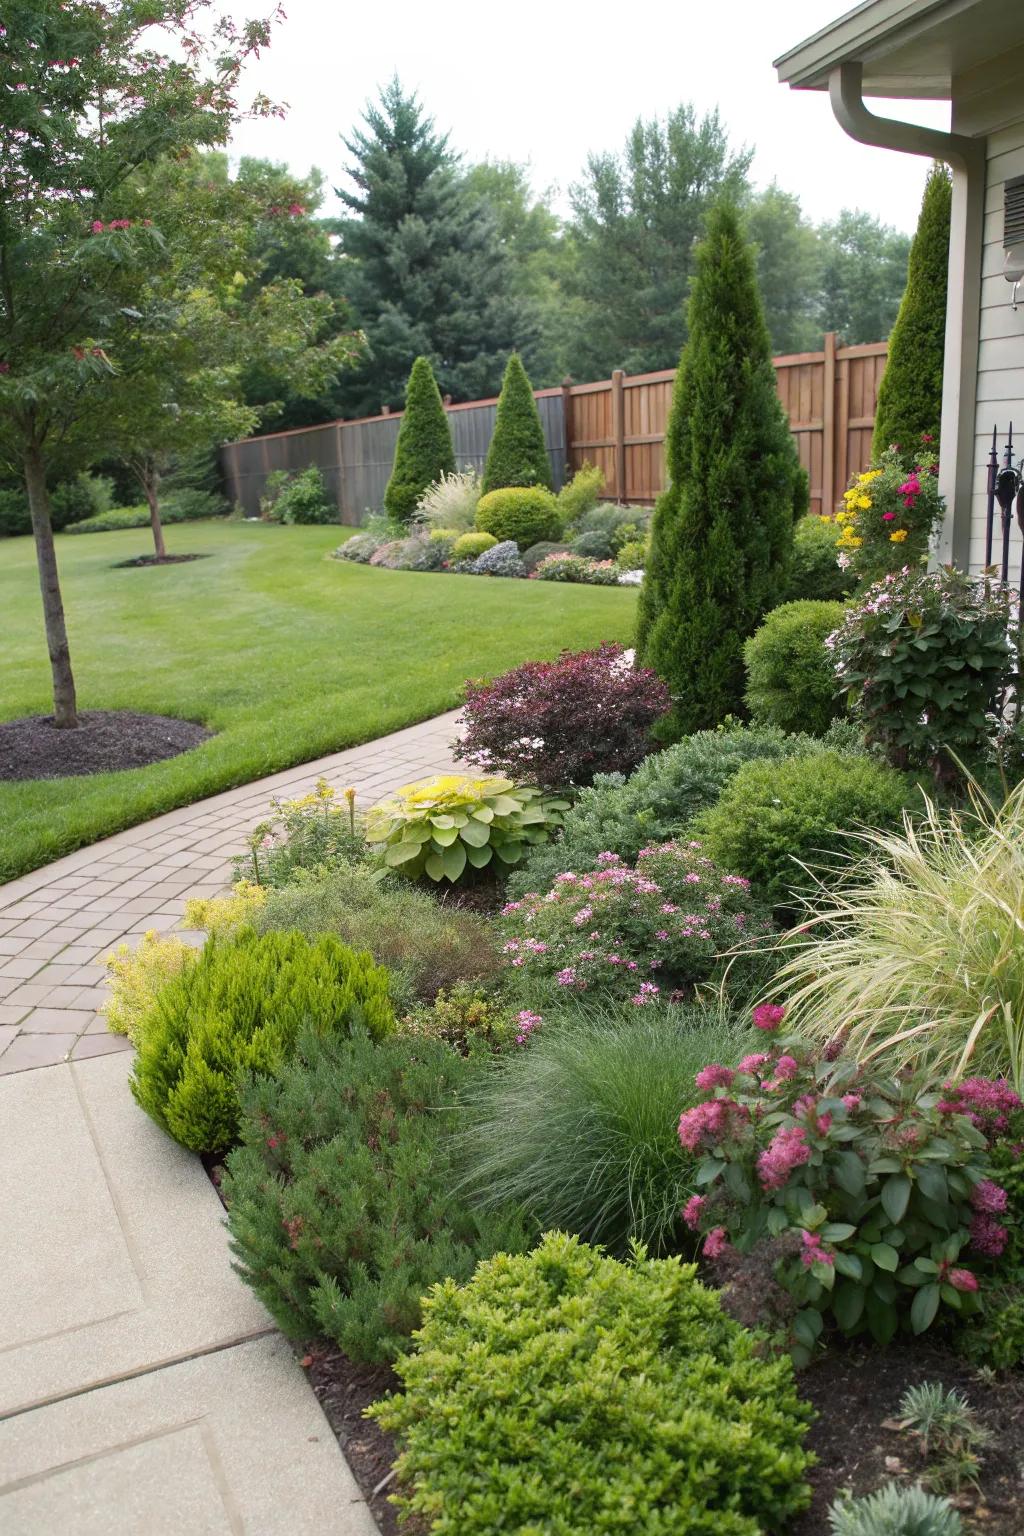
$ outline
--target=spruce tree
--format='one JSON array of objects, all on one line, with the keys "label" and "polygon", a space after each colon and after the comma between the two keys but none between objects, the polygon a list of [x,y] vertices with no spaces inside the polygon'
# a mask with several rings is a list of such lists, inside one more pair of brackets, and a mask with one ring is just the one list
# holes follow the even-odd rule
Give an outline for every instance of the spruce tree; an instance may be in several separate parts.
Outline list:
[{"label": "spruce tree", "polygon": [[444,473],[454,474],[455,461],[450,428],[441,397],[429,360],[424,355],[416,358],[409,376],[404,412],[398,436],[392,473],[384,494],[384,504],[389,515],[397,521],[408,523],[423,492]]},{"label": "spruce tree", "polygon": [[791,552],[795,517],[806,508],[807,484],[776,390],[770,343],[756,280],[753,252],[743,237],[739,214],[731,205],[720,205],[709,214],[706,238],[699,249],[689,307],[689,337],[678,370],[666,443],[670,484],[656,505],[650,559],[640,600],[636,657],[667,681],[675,701],[663,735],[674,738],[716,724],[742,708],[744,685],[743,642],[782,597]]},{"label": "spruce tree", "polygon": [[346,269],[346,291],[355,324],[365,332],[370,346],[363,363],[340,382],[338,394],[347,416],[376,414],[384,404],[400,408],[410,357],[431,356],[442,392],[464,401],[495,394],[504,360],[513,347],[533,347],[536,329],[532,303],[517,292],[508,254],[503,247],[491,205],[460,173],[458,159],[414,96],[405,93],[396,78],[383,90],[379,103],[366,108],[364,126],[344,142],[354,160],[347,170],[353,187],[336,189],[351,216],[337,222]]},{"label": "spruce tree", "polygon": [[927,180],[917,229],[910,250],[907,284],[890,340],[888,362],[879,388],[872,453],[877,457],[891,444],[898,443],[912,455],[924,433],[938,439],[941,411],[952,188],[950,175],[944,164],[935,162]]},{"label": "spruce tree", "polygon": [[499,488],[540,485],[551,489],[552,475],[541,420],[530,382],[520,356],[513,352],[506,366],[497,407],[495,428],[487,453],[483,479],[483,493]]}]

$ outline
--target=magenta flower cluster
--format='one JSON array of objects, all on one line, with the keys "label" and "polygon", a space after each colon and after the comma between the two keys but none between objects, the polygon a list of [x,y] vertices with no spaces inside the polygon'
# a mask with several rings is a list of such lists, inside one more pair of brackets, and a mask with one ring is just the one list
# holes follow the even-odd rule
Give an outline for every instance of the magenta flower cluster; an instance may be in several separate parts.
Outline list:
[{"label": "magenta flower cluster", "polygon": [[1011,1115],[1022,1108],[1022,1101],[1010,1086],[1005,1078],[991,1079],[972,1077],[955,1084],[948,1081],[944,1086],[945,1097],[938,1105],[940,1112],[965,1115],[975,1127],[985,1134],[990,1143],[1008,1131]]},{"label": "magenta flower cluster", "polygon": [[[507,937],[502,950],[507,964],[568,991],[610,993],[639,1007],[683,995],[697,982],[710,978],[735,955],[737,967],[771,928],[765,911],[752,901],[747,880],[720,871],[694,841],[675,841],[641,850],[634,869],[610,851],[599,855],[591,871],[559,873],[547,893],[534,892],[506,905],[502,913]],[[784,1011],[768,1005],[772,1020],[760,1026],[775,1029]]]}]

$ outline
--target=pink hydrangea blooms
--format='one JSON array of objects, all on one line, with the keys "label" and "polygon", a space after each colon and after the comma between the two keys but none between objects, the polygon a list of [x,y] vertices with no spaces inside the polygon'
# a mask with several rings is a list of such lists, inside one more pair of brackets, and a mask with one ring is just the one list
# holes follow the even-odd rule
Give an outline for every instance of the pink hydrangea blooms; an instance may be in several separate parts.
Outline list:
[{"label": "pink hydrangea blooms", "polygon": [[517,1016],[517,1032],[514,1043],[521,1046],[525,1044],[530,1036],[543,1022],[543,1016],[527,1009],[522,1009]]},{"label": "pink hydrangea blooms", "polygon": [[1001,1256],[1008,1240],[1008,1229],[990,1214],[979,1211],[973,1218],[970,1225],[970,1244],[980,1253],[988,1257],[997,1258]]},{"label": "pink hydrangea blooms", "polygon": [[1005,1078],[993,1079],[973,1077],[956,1084],[948,1082],[943,1086],[947,1097],[938,1104],[939,1112],[964,1115],[991,1140],[1008,1130],[1010,1115],[1022,1107],[1021,1099],[1009,1086]]},{"label": "pink hydrangea blooms", "polygon": [[696,1086],[703,1090],[709,1090],[718,1087],[731,1087],[735,1074],[732,1069],[718,1064],[709,1064],[703,1068],[696,1074],[695,1081]]},{"label": "pink hydrangea blooms", "polygon": [[706,1197],[695,1194],[686,1202],[682,1212],[682,1218],[685,1224],[692,1230],[697,1230],[700,1225],[703,1213],[707,1203]]},{"label": "pink hydrangea blooms", "polygon": [[807,1132],[804,1126],[783,1127],[777,1130],[768,1147],[762,1151],[757,1160],[758,1177],[764,1190],[771,1191],[784,1187],[794,1169],[807,1163],[811,1156],[811,1149],[806,1140]]},{"label": "pink hydrangea blooms", "polygon": [[722,1256],[730,1248],[725,1228],[721,1226],[716,1226],[708,1232],[704,1241],[703,1254],[707,1260],[712,1261]]},{"label": "pink hydrangea blooms", "polygon": [[721,1098],[716,1098],[697,1105],[681,1114],[678,1127],[678,1134],[681,1145],[688,1151],[695,1151],[705,1144],[713,1146],[732,1134],[735,1126],[746,1118],[746,1111],[732,1100]]},{"label": "pink hydrangea blooms", "polygon": [[810,1268],[816,1261],[834,1267],[834,1256],[831,1250],[824,1247],[821,1236],[815,1232],[803,1229],[802,1236],[802,1244],[801,1261],[804,1267]]},{"label": "pink hydrangea blooms", "polygon": [[971,1203],[976,1211],[990,1213],[1001,1213],[1006,1211],[1008,1202],[1007,1191],[990,1179],[981,1179],[971,1190]]},{"label": "pink hydrangea blooms", "polygon": [[767,1032],[774,1032],[785,1018],[786,1010],[784,1006],[767,1003],[762,1003],[753,1010],[753,1024],[758,1029]]}]

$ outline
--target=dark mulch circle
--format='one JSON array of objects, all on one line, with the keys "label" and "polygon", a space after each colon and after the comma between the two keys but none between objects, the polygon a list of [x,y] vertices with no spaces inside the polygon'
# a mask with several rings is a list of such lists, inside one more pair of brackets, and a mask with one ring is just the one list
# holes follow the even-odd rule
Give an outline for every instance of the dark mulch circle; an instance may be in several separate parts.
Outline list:
[{"label": "dark mulch circle", "polygon": [[5,781],[73,777],[138,768],[179,755],[199,745],[213,734],[204,727],[189,721],[128,711],[81,711],[78,729],[56,729],[51,716],[32,716],[0,724],[0,780]]},{"label": "dark mulch circle", "polygon": [[195,554],[174,554],[159,558],[155,555],[145,555],[115,563],[111,568],[115,569],[138,568],[184,563],[211,557],[208,553],[199,553]]}]

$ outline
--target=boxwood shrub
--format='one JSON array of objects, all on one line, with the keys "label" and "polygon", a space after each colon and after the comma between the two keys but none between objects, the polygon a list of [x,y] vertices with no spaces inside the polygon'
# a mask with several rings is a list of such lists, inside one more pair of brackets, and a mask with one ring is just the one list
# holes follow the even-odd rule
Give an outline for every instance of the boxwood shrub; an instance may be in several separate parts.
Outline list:
[{"label": "boxwood shrub", "polygon": [[489,492],[481,498],[476,510],[476,527],[491,534],[499,541],[515,540],[522,551],[543,540],[556,540],[561,532],[561,522],[556,499],[550,491],[541,486],[503,488]]},{"label": "boxwood shrub", "polygon": [[653,1536],[755,1536],[782,1529],[809,1501],[803,1438],[811,1410],[798,1398],[789,1359],[765,1357],[756,1338],[724,1314],[717,1296],[696,1281],[694,1266],[642,1255],[624,1264],[564,1234],[552,1233],[528,1256],[499,1255],[482,1263],[467,1286],[448,1278],[427,1297],[416,1350],[395,1364],[405,1392],[375,1405],[369,1414],[400,1438],[398,1506],[436,1532],[491,1536],[498,1532],[550,1532],[554,1536],[615,1536],[628,1531]]},{"label": "boxwood shrub", "polygon": [[832,720],[845,713],[831,654],[824,642],[841,625],[845,609],[839,602],[804,601],[786,603],[768,613],[757,631],[745,642],[744,657],[747,675],[746,702],[753,719],[760,724],[774,725],[785,731],[823,735]]},{"label": "boxwood shrub", "polygon": [[481,531],[471,531],[459,536],[455,541],[451,551],[451,557],[455,562],[473,561],[487,550],[495,546],[499,542],[492,533]]},{"label": "boxwood shrub", "polygon": [[211,937],[195,964],[186,967],[157,993],[152,1010],[140,1023],[138,1052],[131,1081],[132,1092],[142,1108],[175,1139],[197,1153],[221,1153],[236,1143],[239,1129],[238,1079],[245,1069],[272,1074],[290,1051],[303,1025],[334,1033],[361,1027],[379,1039],[395,1028],[388,974],[366,953],[357,953],[329,934],[310,942],[299,933],[258,934],[247,927],[230,937]]}]

